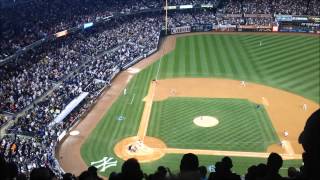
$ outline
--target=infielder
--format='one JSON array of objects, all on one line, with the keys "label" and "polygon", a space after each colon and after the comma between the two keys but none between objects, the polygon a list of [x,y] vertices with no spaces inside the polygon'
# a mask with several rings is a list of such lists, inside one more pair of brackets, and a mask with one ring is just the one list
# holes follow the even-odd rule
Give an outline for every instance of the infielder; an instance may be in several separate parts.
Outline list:
[{"label": "infielder", "polygon": [[245,81],[241,81],[240,84],[241,86],[246,87],[246,85]]},{"label": "infielder", "polygon": [[125,88],[123,92],[124,95],[128,94],[127,93],[127,88]]},{"label": "infielder", "polygon": [[307,109],[307,104],[303,104],[303,107],[302,107],[305,112]]}]

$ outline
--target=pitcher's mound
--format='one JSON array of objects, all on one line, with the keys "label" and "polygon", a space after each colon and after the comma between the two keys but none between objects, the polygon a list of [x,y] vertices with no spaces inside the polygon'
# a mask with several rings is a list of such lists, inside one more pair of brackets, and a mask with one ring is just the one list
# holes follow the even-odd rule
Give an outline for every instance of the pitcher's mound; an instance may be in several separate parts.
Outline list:
[{"label": "pitcher's mound", "polygon": [[194,124],[198,125],[196,126],[205,127],[213,127],[219,124],[219,122],[217,118],[210,116],[200,116],[198,117],[197,117],[193,120]]}]

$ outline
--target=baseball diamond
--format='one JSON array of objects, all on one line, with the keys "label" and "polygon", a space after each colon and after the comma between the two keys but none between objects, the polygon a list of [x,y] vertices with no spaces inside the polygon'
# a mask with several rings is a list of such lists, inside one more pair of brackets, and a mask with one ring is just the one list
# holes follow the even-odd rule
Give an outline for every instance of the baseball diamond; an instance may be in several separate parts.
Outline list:
[{"label": "baseball diamond", "polygon": [[18,179],[35,180],[204,180],[313,180],[320,179],[320,144],[318,140],[320,136],[320,0],[93,0],[0,0],[0,148],[0,180]]},{"label": "baseball diamond", "polygon": [[[140,71],[132,73],[131,68],[118,77],[123,85],[112,91],[120,91],[126,88],[126,94],[117,93],[111,107],[107,110],[100,110],[106,113],[91,133],[85,140],[81,147],[81,156],[87,165],[106,156],[115,158],[119,163],[128,158],[135,157],[141,160],[143,169],[147,172],[151,172],[160,164],[166,164],[176,172],[181,153],[193,152],[198,155],[202,164],[209,166],[223,155],[232,156],[235,166],[235,171],[241,174],[245,173],[248,164],[264,162],[264,158],[268,156],[268,152],[276,151],[286,159],[282,172],[286,172],[286,167],[300,165],[302,149],[296,140],[306,119],[313,111],[319,107],[319,77],[319,63],[316,58],[319,54],[317,46],[318,37],[304,35],[268,34],[204,33],[206,34],[169,36],[163,43],[159,51],[134,67]],[[198,116],[213,116],[218,118],[220,123],[216,126],[204,129],[193,124],[193,119]],[[106,176],[111,172],[119,170],[120,166],[114,166],[107,169],[100,174]],[[68,138],[61,148],[60,153],[63,157],[65,146],[71,145]],[[123,84],[123,79],[130,78],[128,85]],[[89,114],[85,120],[99,117]],[[128,150],[129,146],[136,148],[134,153]],[[98,102],[96,108],[107,107]],[[308,109],[304,111],[302,105],[308,103]],[[283,134],[286,129],[290,134],[287,138]],[[67,166],[66,162],[62,159],[62,167]],[[259,41],[263,41],[263,46],[259,45]],[[241,81],[245,81],[245,86],[241,85]],[[122,121],[118,120],[119,116],[123,117]],[[76,129],[82,129],[81,124]],[[91,113],[96,113],[94,108]]]}]

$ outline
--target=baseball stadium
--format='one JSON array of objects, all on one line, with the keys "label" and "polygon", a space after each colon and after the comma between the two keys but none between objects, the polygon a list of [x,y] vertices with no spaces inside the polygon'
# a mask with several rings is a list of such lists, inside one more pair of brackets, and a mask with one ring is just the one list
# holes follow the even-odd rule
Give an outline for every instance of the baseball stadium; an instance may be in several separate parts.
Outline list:
[{"label": "baseball stadium", "polygon": [[302,1],[270,0],[166,0],[125,0],[115,1],[94,0],[48,1],[22,0],[17,2],[1,1],[3,25],[0,58],[0,125],[1,129],[0,140],[1,179],[54,179],[165,180],[236,180],[282,179],[315,180],[319,178],[320,147],[318,141],[320,128],[320,3],[315,0]]}]

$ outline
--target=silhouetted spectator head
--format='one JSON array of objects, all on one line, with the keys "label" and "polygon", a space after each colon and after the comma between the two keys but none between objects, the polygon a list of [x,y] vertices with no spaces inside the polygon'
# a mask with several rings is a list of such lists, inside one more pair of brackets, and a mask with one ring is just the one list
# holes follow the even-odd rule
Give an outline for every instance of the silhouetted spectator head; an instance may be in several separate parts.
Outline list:
[{"label": "silhouetted spectator head", "polygon": [[200,166],[199,169],[200,174],[202,179],[205,179],[207,172],[207,168],[204,166]]},{"label": "silhouetted spectator head", "polygon": [[27,176],[24,174],[23,173],[19,173],[17,176],[16,180],[28,180]]},{"label": "silhouetted spectator head", "polygon": [[221,162],[222,162],[224,167],[229,170],[233,167],[232,161],[230,157],[227,156],[223,158]]},{"label": "silhouetted spectator head", "polygon": [[69,173],[65,173],[62,177],[63,177],[63,180],[74,180],[75,178],[73,174]]},{"label": "silhouetted spectator head", "polygon": [[217,172],[218,173],[223,171],[223,163],[219,161],[220,162],[216,162],[215,165],[215,172]]},{"label": "silhouetted spectator head", "polygon": [[98,179],[102,179],[99,177],[98,176],[97,170],[98,170],[95,166],[91,166],[88,168],[88,172],[92,174],[92,175]]},{"label": "silhouetted spectator head", "polygon": [[167,173],[167,169],[163,166],[159,166],[157,169],[157,174],[161,175],[159,176],[165,177]]},{"label": "silhouetted spectator head", "polygon": [[257,172],[257,177],[262,177],[266,176],[267,172],[267,165],[262,163],[261,163],[257,166],[256,171],[257,171],[256,174]]},{"label": "silhouetted spectator head", "polygon": [[115,172],[111,172],[109,176],[109,180],[119,180],[118,174]]},{"label": "silhouetted spectator head", "polygon": [[192,171],[197,171],[198,169],[199,163],[198,158],[195,154],[189,153],[188,154],[184,154],[181,160],[180,165],[180,170],[181,172]]},{"label": "silhouetted spectator head", "polygon": [[275,153],[271,153],[268,158],[267,165],[268,169],[273,172],[278,172],[279,170],[282,166],[283,162],[282,158],[279,154]]},{"label": "silhouetted spectator head", "polygon": [[15,179],[13,178],[17,177],[18,173],[18,168],[16,164],[12,162],[8,162],[10,163],[7,163],[7,170],[8,178],[11,179]]},{"label": "silhouetted spectator head", "polygon": [[58,179],[54,172],[49,168],[46,168],[49,170],[50,176],[51,179],[54,180]]},{"label": "silhouetted spectator head", "polygon": [[0,154],[0,173],[1,171],[0,175],[0,179],[6,179],[8,175],[7,174],[7,164],[3,156]]},{"label": "silhouetted spectator head", "polygon": [[135,180],[139,180],[143,178],[143,173],[140,167],[140,165],[138,161],[134,158],[131,158],[124,162],[122,166],[122,170],[121,173],[123,178],[126,179]]},{"label": "silhouetted spectator head", "polygon": [[50,172],[47,168],[43,167],[39,167],[41,168],[36,168],[31,171],[30,176],[30,180],[51,180],[51,177]]},{"label": "silhouetted spectator head", "polygon": [[304,176],[310,179],[318,178],[320,175],[320,168],[319,164],[320,160],[320,143],[319,139],[320,135],[320,109],[318,109],[309,117],[307,121],[303,131],[300,135],[299,139],[299,143],[302,144],[303,148],[304,148],[305,152],[303,155],[304,166]]},{"label": "silhouetted spectator head", "polygon": [[291,178],[296,178],[299,174],[299,173],[296,168],[293,167],[289,167],[288,170],[288,177]]},{"label": "silhouetted spectator head", "polygon": [[245,176],[245,180],[255,180],[257,176],[257,166],[254,165],[250,166],[247,170],[247,174]]},{"label": "silhouetted spectator head", "polygon": [[78,178],[80,180],[96,180],[96,178],[93,174],[88,171],[83,171],[85,172],[82,172]]}]

